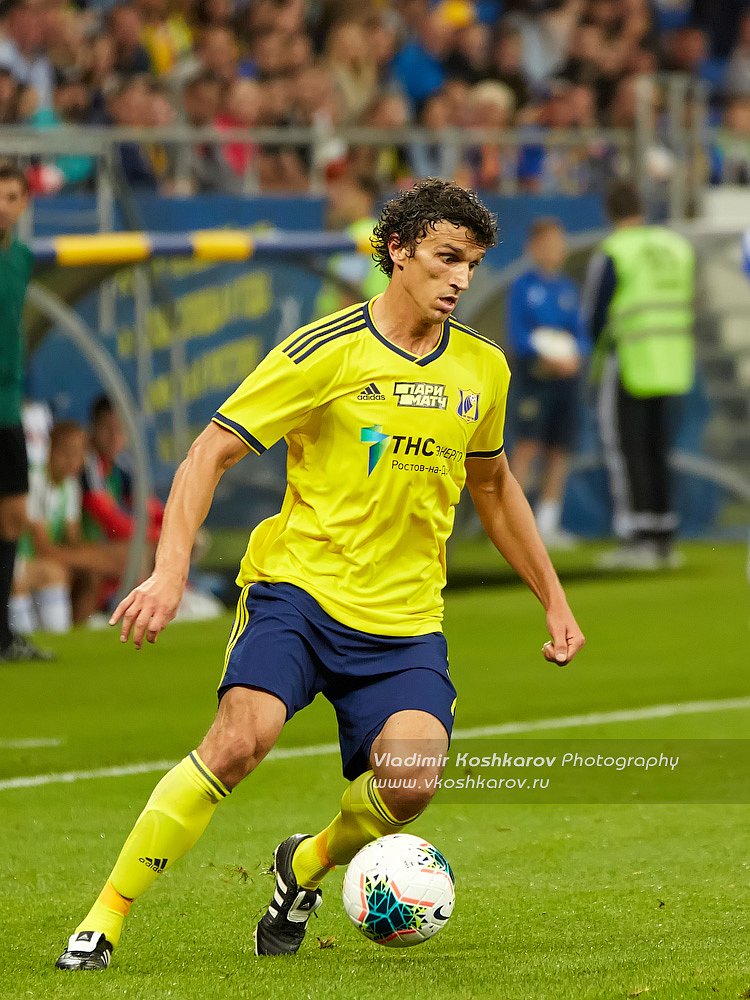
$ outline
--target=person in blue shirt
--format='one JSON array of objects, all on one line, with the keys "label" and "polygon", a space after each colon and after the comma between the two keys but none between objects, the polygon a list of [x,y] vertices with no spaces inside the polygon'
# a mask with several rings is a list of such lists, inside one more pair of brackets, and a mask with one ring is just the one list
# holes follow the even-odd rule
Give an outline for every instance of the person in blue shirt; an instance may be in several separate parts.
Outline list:
[{"label": "person in blue shirt", "polygon": [[578,285],[562,272],[568,251],[565,230],[555,218],[539,218],[530,228],[526,249],[534,264],[511,284],[508,295],[507,340],[513,363],[510,406],[516,441],[512,457],[514,472],[523,489],[529,491],[537,462],[542,459],[539,497],[535,511],[539,530],[549,548],[570,548],[576,540],[559,526],[570,453],[575,446],[578,430],[583,361],[591,348],[580,319],[580,297]]}]

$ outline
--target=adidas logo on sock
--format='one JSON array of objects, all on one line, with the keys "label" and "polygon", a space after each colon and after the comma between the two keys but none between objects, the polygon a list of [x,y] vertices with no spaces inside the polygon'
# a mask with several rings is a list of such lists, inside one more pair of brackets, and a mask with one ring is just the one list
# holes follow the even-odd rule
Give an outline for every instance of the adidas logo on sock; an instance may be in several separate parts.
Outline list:
[{"label": "adidas logo on sock", "polygon": [[140,857],[139,862],[144,864],[158,874],[162,872],[166,866],[168,859],[166,858],[160,858]]},{"label": "adidas logo on sock", "polygon": [[360,401],[385,401],[385,396],[373,381],[364,388],[356,398]]}]

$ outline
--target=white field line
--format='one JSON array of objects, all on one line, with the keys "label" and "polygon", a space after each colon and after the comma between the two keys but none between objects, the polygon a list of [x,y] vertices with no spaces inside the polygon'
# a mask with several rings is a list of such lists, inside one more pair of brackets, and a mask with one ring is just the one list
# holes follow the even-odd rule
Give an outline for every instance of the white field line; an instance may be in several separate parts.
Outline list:
[{"label": "white field line", "polygon": [[0,739],[0,751],[4,750],[23,749],[52,748],[61,746],[65,741],[58,738],[19,738],[17,739]]},{"label": "white field line", "polygon": [[[746,709],[750,709],[750,697],[699,701],[645,706],[641,708],[584,714],[454,730],[453,738],[459,740],[521,734],[529,732],[558,730],[622,722],[635,722],[645,720]],[[94,769],[16,777],[0,780],[0,791],[54,784],[74,783],[85,780],[128,776],[167,770],[175,765],[175,760],[159,760],[148,762]],[[268,761],[331,755],[338,753],[339,749],[337,742],[305,746],[274,749],[269,756]]]}]

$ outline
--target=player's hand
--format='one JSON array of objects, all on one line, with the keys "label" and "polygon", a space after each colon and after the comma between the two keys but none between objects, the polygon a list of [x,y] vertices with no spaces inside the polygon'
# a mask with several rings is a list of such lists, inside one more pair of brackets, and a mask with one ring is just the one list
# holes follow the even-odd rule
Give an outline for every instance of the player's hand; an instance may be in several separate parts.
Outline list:
[{"label": "player's hand", "polygon": [[551,639],[545,643],[542,649],[544,657],[547,661],[562,666],[567,665],[575,656],[585,644],[585,638],[568,606],[562,609],[550,610],[547,614],[547,626]]},{"label": "player's hand", "polygon": [[149,643],[155,643],[159,634],[175,616],[184,590],[184,582],[179,578],[167,577],[154,573],[121,601],[109,620],[109,624],[113,626],[122,621],[120,641],[126,644],[132,631],[133,643],[136,649],[140,649],[145,635]]}]

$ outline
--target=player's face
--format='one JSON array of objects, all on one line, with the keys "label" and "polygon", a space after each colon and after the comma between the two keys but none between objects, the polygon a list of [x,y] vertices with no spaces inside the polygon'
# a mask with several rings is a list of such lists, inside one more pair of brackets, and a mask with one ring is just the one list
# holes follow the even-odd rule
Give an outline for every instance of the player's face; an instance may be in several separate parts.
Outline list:
[{"label": "player's face", "polygon": [[82,432],[67,435],[55,444],[50,453],[50,470],[55,481],[59,481],[68,477],[77,477],[83,468],[85,453],[85,436]]},{"label": "player's face", "polygon": [[402,248],[392,245],[391,250],[395,265],[400,267],[400,282],[422,316],[433,323],[442,322],[454,311],[460,296],[469,286],[475,269],[485,256],[486,248],[478,244],[468,229],[441,220],[428,230],[426,236],[417,244],[412,257]]},{"label": "player's face", "polygon": [[114,461],[125,445],[125,436],[119,416],[114,413],[106,413],[101,416],[93,428],[92,439],[94,448],[103,459],[110,461]]},{"label": "player's face", "polygon": [[16,178],[0,179],[0,233],[8,232],[15,226],[27,208],[28,197],[21,184]]},{"label": "player's face", "polygon": [[529,250],[533,260],[542,270],[554,273],[561,270],[567,256],[567,243],[564,232],[556,227],[551,227],[538,234],[529,245]]}]

